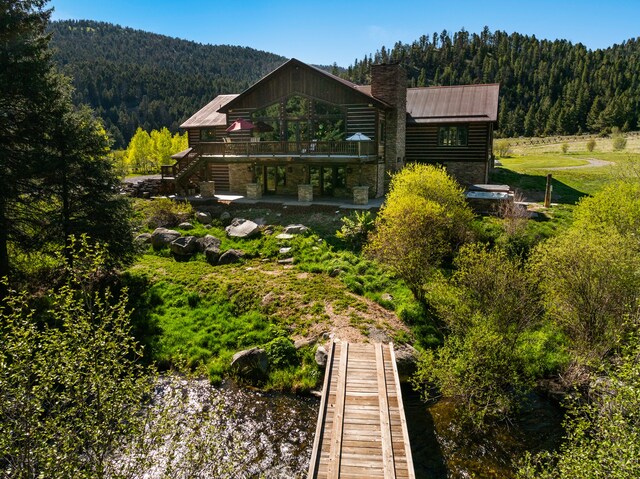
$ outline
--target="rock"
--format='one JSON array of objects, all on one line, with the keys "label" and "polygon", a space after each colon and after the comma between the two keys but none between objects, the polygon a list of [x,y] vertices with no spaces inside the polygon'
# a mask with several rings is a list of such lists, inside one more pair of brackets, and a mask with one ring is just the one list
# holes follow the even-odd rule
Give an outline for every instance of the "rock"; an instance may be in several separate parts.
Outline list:
[{"label": "rock", "polygon": [[381,295],[381,299],[385,301],[393,301],[393,299],[394,299],[392,295],[388,293],[384,293]]},{"label": "rock", "polygon": [[173,254],[177,256],[184,257],[188,257],[192,255],[197,251],[198,247],[197,238],[194,236],[185,236],[176,239],[170,243],[170,249]]},{"label": "rock", "polygon": [[255,236],[260,233],[260,229],[259,225],[252,221],[243,219],[234,219],[231,224],[224,229],[229,237],[242,238],[249,238]]},{"label": "rock", "polygon": [[276,239],[281,240],[288,240],[293,239],[294,236],[291,234],[281,233],[276,236]]},{"label": "rock", "polygon": [[179,228],[186,230],[190,230],[194,228],[193,224],[189,222],[183,222],[179,224],[178,227]]},{"label": "rock", "polygon": [[223,225],[229,225],[231,221],[231,215],[228,211],[224,211],[220,216],[219,218]]},{"label": "rock", "polygon": [[235,263],[239,261],[244,254],[241,250],[230,249],[225,252],[219,257],[218,261],[218,265],[222,265]]},{"label": "rock", "polygon": [[290,257],[291,258],[279,259],[277,262],[280,264],[293,264],[294,262],[294,258]]},{"label": "rock", "polygon": [[197,212],[196,215],[196,220],[202,224],[207,225],[211,223],[212,219],[211,214],[207,212]]},{"label": "rock", "polygon": [[315,356],[315,360],[318,366],[322,368],[325,368],[327,363],[328,355],[326,350],[324,346],[319,346],[316,351]]},{"label": "rock", "polygon": [[267,355],[265,349],[255,348],[241,351],[233,355],[231,365],[231,369],[233,373],[242,378],[254,382],[258,382],[266,378],[269,367]]},{"label": "rock", "polygon": [[335,277],[339,276],[342,271],[341,269],[336,268],[331,271],[329,275],[331,277]]},{"label": "rock", "polygon": [[289,225],[284,228],[284,233],[286,234],[290,234],[294,235],[306,233],[309,229],[307,227],[301,224],[291,224],[293,225]]},{"label": "rock", "polygon": [[291,250],[293,248],[289,247],[284,247],[279,249],[279,254],[284,255],[288,254]]},{"label": "rock", "polygon": [[203,252],[209,248],[214,247],[219,248],[221,244],[221,240],[211,235],[204,235],[206,236],[197,239],[197,248],[199,252]]},{"label": "rock", "polygon": [[210,265],[215,266],[217,265],[221,255],[221,253],[218,247],[214,245],[205,249],[204,253],[207,261]]},{"label": "rock", "polygon": [[143,233],[138,235],[134,238],[134,242],[137,244],[147,244],[151,243],[151,236],[153,236],[149,233]]},{"label": "rock", "polygon": [[312,337],[313,338],[303,338],[299,339],[294,342],[294,346],[296,350],[309,346],[315,343],[316,342],[316,338]]},{"label": "rock", "polygon": [[395,348],[395,355],[399,378],[401,382],[408,382],[411,377],[417,370],[418,354],[417,350],[410,345],[406,344],[396,347]]},{"label": "rock", "polygon": [[151,235],[151,243],[154,249],[160,249],[168,246],[172,242],[182,236],[179,232],[165,228],[157,228]]}]

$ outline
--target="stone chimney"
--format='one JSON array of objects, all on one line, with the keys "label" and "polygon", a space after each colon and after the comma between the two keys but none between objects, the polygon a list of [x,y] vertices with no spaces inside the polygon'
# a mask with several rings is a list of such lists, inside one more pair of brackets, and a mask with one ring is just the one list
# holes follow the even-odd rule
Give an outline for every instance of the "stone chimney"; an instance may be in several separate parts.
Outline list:
[{"label": "stone chimney", "polygon": [[[371,94],[392,107],[386,114],[385,170],[392,173],[404,167],[405,155],[406,117],[407,79],[406,72],[400,64],[373,64],[371,68]],[[385,184],[389,182],[389,175],[385,175]]]}]

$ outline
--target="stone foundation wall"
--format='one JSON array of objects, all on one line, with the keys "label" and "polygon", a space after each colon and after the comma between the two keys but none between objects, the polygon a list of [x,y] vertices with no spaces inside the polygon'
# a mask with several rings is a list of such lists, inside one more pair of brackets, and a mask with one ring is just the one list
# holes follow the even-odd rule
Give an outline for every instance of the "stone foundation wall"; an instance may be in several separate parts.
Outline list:
[{"label": "stone foundation wall", "polygon": [[464,186],[472,184],[484,184],[488,183],[488,163],[476,162],[445,162],[443,165],[448,173]]},{"label": "stone foundation wall", "polygon": [[230,193],[241,195],[246,195],[246,185],[253,182],[253,168],[251,164],[247,163],[240,163],[238,164],[229,164],[229,173]]}]

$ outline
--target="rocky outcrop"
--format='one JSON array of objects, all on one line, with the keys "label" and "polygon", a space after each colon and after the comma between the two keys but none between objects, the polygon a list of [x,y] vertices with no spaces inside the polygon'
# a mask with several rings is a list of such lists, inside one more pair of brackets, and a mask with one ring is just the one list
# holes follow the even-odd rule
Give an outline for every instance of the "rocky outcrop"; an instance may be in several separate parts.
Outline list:
[{"label": "rocky outcrop", "polygon": [[165,228],[160,227],[156,229],[151,235],[151,243],[154,249],[161,249],[168,246],[175,240],[182,236],[179,232]]},{"label": "rocky outcrop", "polygon": [[197,239],[197,246],[199,252],[204,252],[210,248],[215,248],[219,250],[221,244],[221,240],[211,235],[205,235],[205,236]]},{"label": "rocky outcrop", "polygon": [[232,221],[232,223],[224,229],[229,237],[238,238],[250,238],[256,236],[260,233],[260,226],[253,221],[237,218]]},{"label": "rocky outcrop", "polygon": [[231,366],[232,373],[243,379],[253,382],[258,382],[266,379],[268,373],[269,367],[267,355],[265,350],[260,348],[252,348],[250,349],[241,351],[233,355]]}]

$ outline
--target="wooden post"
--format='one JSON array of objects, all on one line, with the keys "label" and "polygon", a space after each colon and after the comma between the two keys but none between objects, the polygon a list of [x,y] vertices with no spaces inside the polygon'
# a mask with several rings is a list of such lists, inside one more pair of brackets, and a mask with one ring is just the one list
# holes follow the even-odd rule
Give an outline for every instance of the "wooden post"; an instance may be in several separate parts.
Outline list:
[{"label": "wooden post", "polygon": [[551,205],[552,180],[552,174],[548,174],[547,176],[545,194],[544,203],[544,207],[548,209]]}]

